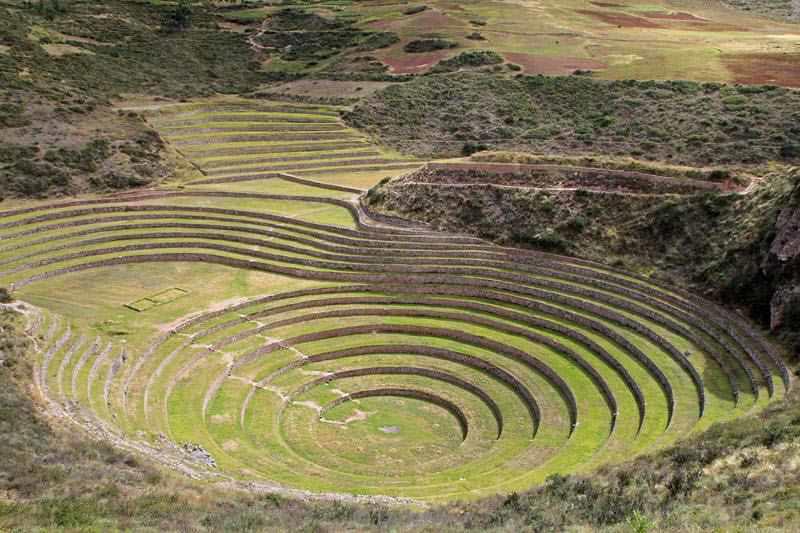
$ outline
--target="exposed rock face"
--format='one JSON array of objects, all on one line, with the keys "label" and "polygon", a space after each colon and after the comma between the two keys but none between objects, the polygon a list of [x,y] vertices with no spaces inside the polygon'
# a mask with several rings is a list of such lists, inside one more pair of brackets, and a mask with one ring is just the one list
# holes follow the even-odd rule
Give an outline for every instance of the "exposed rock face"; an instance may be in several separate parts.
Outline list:
[{"label": "exposed rock face", "polygon": [[769,253],[781,262],[785,262],[795,260],[800,256],[800,206],[794,206],[782,210],[779,216],[776,224],[778,232]]},{"label": "exposed rock face", "polygon": [[[773,331],[784,329],[800,330],[800,206],[796,205],[783,209],[779,215],[776,224],[776,235],[771,245],[769,253],[761,266],[768,278],[775,280],[775,291],[770,302],[770,326]],[[800,200],[800,188],[795,193],[795,201]]]}]

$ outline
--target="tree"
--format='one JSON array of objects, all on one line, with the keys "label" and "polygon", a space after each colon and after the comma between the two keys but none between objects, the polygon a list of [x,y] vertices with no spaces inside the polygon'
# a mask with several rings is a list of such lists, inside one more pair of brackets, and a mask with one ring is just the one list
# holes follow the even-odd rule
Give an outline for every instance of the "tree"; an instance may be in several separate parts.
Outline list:
[{"label": "tree", "polygon": [[179,0],[175,7],[164,14],[162,25],[164,28],[170,31],[180,31],[191,28],[193,11],[191,0]]},{"label": "tree", "polygon": [[13,301],[13,299],[8,289],[4,287],[0,287],[0,303],[9,303]]},{"label": "tree", "polygon": [[[67,12],[67,0],[40,0],[36,6],[36,10],[38,14],[47,18],[51,19],[58,15],[63,14]],[[28,2],[24,5],[30,9],[32,6],[31,2]]]}]

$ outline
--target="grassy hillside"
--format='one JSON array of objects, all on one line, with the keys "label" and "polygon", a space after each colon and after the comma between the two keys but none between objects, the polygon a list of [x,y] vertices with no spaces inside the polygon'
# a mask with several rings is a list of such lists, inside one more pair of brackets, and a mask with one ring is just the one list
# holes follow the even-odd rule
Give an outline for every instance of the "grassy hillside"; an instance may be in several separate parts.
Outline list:
[{"label": "grassy hillside", "polygon": [[0,197],[70,194],[92,190],[122,189],[157,182],[174,171],[174,163],[157,136],[136,113],[120,113],[111,106],[123,104],[132,93],[175,99],[221,92],[234,93],[253,89],[262,79],[256,60],[243,35],[218,29],[216,16],[201,5],[193,6],[192,26],[177,32],[161,24],[175,8],[174,4],[115,0],[108,2],[7,2],[0,4]]},{"label": "grassy hillside", "polygon": [[[678,79],[721,82],[766,83],[799,87],[798,65],[800,61],[796,46],[800,35],[799,26],[762,17],[759,10],[748,11],[733,9],[717,1],[630,0],[616,3],[581,0],[542,0],[534,2],[428,0],[424,2],[366,2],[343,0],[335,2],[311,1],[289,4],[315,14],[314,24],[307,24],[299,35],[291,25],[274,23],[286,18],[283,4],[227,10],[225,17],[256,32],[272,59],[267,68],[279,73],[359,73],[363,75],[412,75],[430,72],[437,64],[467,50],[483,49],[492,51],[526,74],[567,75],[577,70],[590,71],[605,79]],[[767,7],[767,11],[784,10],[790,0],[764,1],[738,0],[742,3]],[[297,47],[285,48],[301,37]]]},{"label": "grassy hillside", "polygon": [[525,76],[507,80],[489,74],[463,74],[430,76],[387,88],[363,100],[346,118],[352,125],[364,129],[394,148],[412,154],[433,157],[461,155],[480,149],[507,149],[560,154],[602,153],[698,165],[717,165],[759,163],[773,160],[800,161],[800,92],[766,86],[752,87],[683,82],[599,81],[579,76],[561,77]]},{"label": "grassy hillside", "polygon": [[[677,13],[670,5],[585,6],[581,0],[569,5],[547,2],[541,6],[550,16],[541,17],[526,5],[514,8],[503,2],[487,2],[407,4],[304,2],[301,6],[202,4],[191,5],[190,25],[173,25],[177,3],[136,0],[116,0],[101,3],[78,0],[45,2],[8,1],[0,4],[0,125],[0,197],[39,196],[125,188],[156,183],[174,171],[175,162],[146,125],[133,115],[118,117],[115,108],[143,95],[174,100],[217,93],[234,94],[273,89],[264,82],[305,77],[344,80],[406,80],[409,74],[480,69],[495,71],[500,78],[518,73],[569,74],[576,71],[608,78],[671,78],[795,85],[796,57],[792,47],[799,38],[796,28],[698,2]],[[334,101],[345,101],[335,83],[315,92]],[[649,141],[659,145],[665,140],[658,131],[647,131]],[[287,86],[276,92],[303,97],[303,90]],[[737,107],[738,94],[724,95],[728,106]],[[708,143],[717,140],[702,133],[691,142]],[[548,136],[551,124],[546,123],[533,136]],[[760,107],[738,110],[750,115],[766,112]],[[591,125],[578,125],[578,136],[591,132]],[[703,65],[686,63],[686,57],[703,58]],[[750,125],[747,119],[721,129]],[[747,140],[750,133],[746,128],[736,140]],[[604,123],[603,113],[590,121]],[[685,44],[675,48],[673,38]],[[360,85],[350,97],[359,97]],[[768,142],[782,145],[777,137]]]}]

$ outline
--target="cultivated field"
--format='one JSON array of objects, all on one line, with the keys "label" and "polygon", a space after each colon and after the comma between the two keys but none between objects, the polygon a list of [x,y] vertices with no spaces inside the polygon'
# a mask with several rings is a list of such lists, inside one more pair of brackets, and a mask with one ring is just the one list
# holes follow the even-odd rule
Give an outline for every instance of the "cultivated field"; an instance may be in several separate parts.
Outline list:
[{"label": "cultivated field", "polygon": [[[580,0],[461,1],[433,0],[419,3],[310,2],[303,5],[324,18],[350,21],[358,30],[384,32],[396,35],[397,39],[378,49],[342,48],[341,43],[320,37],[317,28],[308,33],[308,37],[320,43],[319,52],[312,58],[297,57],[276,51],[267,67],[273,71],[288,72],[314,71],[319,72],[364,69],[366,58],[384,65],[394,74],[417,74],[427,72],[439,62],[469,49],[493,50],[528,74],[563,75],[577,71],[595,71],[597,76],[606,79],[660,79],[773,84],[800,87],[800,31],[796,23],[774,20],[715,1],[671,0],[605,2]],[[285,6],[229,12],[226,17],[242,23],[256,24]],[[432,38],[445,40],[454,46],[414,52],[407,51],[409,43]]]},{"label": "cultivated field", "polygon": [[420,165],[384,151],[338,121],[336,108],[223,100],[168,107],[147,119],[206,176],[194,182],[109,196],[20,204],[0,212],[0,282],[25,303],[29,332],[40,346],[35,379],[53,414],[71,419],[96,434],[201,480],[227,480],[267,490],[347,493],[443,501],[529,488],[552,474],[584,471],[661,447],[718,422],[758,410],[785,394],[791,381],[778,351],[744,319],[703,299],[652,280],[579,259],[499,247],[473,237],[442,233],[371,215],[358,203],[358,193],[386,177]]}]

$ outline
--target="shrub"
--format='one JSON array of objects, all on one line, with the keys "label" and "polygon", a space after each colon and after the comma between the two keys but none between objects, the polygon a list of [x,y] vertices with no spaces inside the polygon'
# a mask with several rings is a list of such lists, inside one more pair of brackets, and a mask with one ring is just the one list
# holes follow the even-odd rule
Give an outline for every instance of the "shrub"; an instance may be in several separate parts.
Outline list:
[{"label": "shrub", "polygon": [[8,289],[4,287],[0,287],[0,303],[9,303],[14,300],[13,299]]},{"label": "shrub", "polygon": [[627,519],[626,523],[629,529],[634,533],[646,533],[654,528],[654,524],[652,520],[644,514],[638,511],[634,511],[632,515]]},{"label": "shrub", "polygon": [[42,507],[44,512],[48,515],[52,524],[59,528],[79,528],[91,524],[98,511],[94,503],[88,501],[84,501],[74,497],[67,497],[58,499],[47,500]]},{"label": "shrub", "polygon": [[313,66],[342,52],[347,49],[358,51],[369,51],[385,48],[399,42],[400,38],[396,34],[389,32],[371,32],[359,30],[346,20],[338,19],[332,20],[300,9],[288,8],[274,13],[269,20],[268,31],[261,33],[257,41],[264,46],[278,50],[281,58],[286,61],[296,61],[301,60],[307,62],[307,66]]},{"label": "shrub", "polygon": [[422,53],[446,49],[449,49],[457,47],[457,43],[439,38],[430,38],[426,39],[420,39],[411,41],[404,46],[404,51],[408,53]]},{"label": "shrub", "polygon": [[420,5],[418,6],[413,6],[403,11],[403,14],[407,15],[411,15],[415,14],[420,13],[427,10],[429,6],[425,5]]},{"label": "shrub", "polygon": [[582,231],[589,226],[589,220],[585,216],[581,215],[576,215],[564,223],[564,228],[571,231],[578,232]]},{"label": "shrub", "polygon": [[192,4],[190,0],[179,0],[173,9],[167,11],[163,14],[162,27],[169,31],[180,31],[185,30],[191,27],[193,12]]},{"label": "shrub", "polygon": [[708,179],[711,181],[722,181],[730,178],[731,174],[729,170],[721,169],[713,169],[708,175]]},{"label": "shrub", "polygon": [[780,150],[780,154],[781,158],[786,159],[793,159],[800,158],[800,144],[791,144],[787,143],[782,146]]},{"label": "shrub", "polygon": [[433,72],[452,72],[462,68],[474,68],[492,65],[497,65],[503,63],[503,57],[491,50],[470,50],[461,53],[454,57],[440,62],[434,67]]},{"label": "shrub", "polygon": [[734,95],[723,98],[723,104],[728,107],[738,107],[744,105],[748,101],[746,97],[741,95]]},{"label": "shrub", "polygon": [[66,0],[39,0],[35,7],[38,15],[51,19],[58,15],[63,14],[67,12],[67,4]]},{"label": "shrub", "polygon": [[105,188],[117,190],[131,188],[147,185],[149,181],[143,178],[136,176],[124,175],[116,173],[109,173],[102,176],[93,176],[90,180],[92,185],[98,188]]},{"label": "shrub", "polygon": [[277,31],[313,31],[342,29],[343,24],[336,20],[331,20],[312,12],[297,8],[285,8],[272,14],[269,19],[269,29]]},{"label": "shrub", "polygon": [[399,35],[391,32],[375,32],[367,34],[356,48],[359,51],[370,51],[388,47],[400,41]]},{"label": "shrub", "polygon": [[0,127],[6,128],[21,127],[28,125],[30,122],[25,116],[23,107],[20,105],[8,103],[2,103],[0,106]]},{"label": "shrub", "polygon": [[470,142],[466,142],[462,148],[462,154],[465,156],[469,156],[475,153],[482,151],[488,150],[487,146],[483,144],[478,144]]}]

